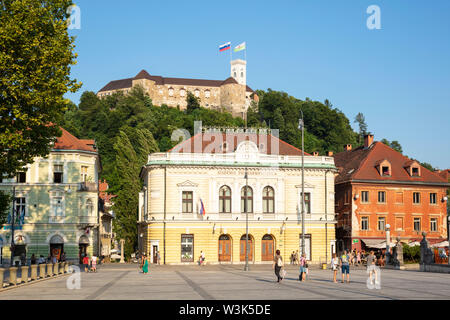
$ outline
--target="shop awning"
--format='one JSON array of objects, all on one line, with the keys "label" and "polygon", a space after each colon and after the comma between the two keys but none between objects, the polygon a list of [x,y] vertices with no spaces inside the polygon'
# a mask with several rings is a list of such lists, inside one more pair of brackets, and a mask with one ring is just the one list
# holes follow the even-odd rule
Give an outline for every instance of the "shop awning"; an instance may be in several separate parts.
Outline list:
[{"label": "shop awning", "polygon": [[[361,240],[368,248],[385,249],[386,247],[386,240],[380,239],[361,239]],[[391,243],[391,247],[392,247],[396,244]]]},{"label": "shop awning", "polygon": [[443,242],[436,243],[430,246],[433,247],[439,247],[437,248],[448,247],[449,245],[449,241],[441,241]]}]

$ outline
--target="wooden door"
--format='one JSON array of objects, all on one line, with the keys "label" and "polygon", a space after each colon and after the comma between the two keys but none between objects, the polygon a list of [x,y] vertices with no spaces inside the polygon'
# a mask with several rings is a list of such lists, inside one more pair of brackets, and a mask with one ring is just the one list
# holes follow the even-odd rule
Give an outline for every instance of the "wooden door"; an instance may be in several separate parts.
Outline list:
[{"label": "wooden door", "polygon": [[158,246],[154,245],[153,248],[153,263],[156,264],[157,264],[158,260],[157,262],[157,256]]},{"label": "wooden door", "polygon": [[227,236],[221,236],[219,239],[219,262],[226,262],[231,261],[231,239]]},{"label": "wooden door", "polygon": [[[245,261],[245,247],[246,243],[245,236],[243,236],[240,241],[240,261]],[[249,247],[248,250],[248,257],[249,261],[253,261],[253,243],[252,238],[249,237],[248,242]]]},{"label": "wooden door", "polygon": [[270,236],[264,236],[262,240],[261,248],[262,256],[262,261],[273,261],[274,257],[274,241],[272,237]]}]

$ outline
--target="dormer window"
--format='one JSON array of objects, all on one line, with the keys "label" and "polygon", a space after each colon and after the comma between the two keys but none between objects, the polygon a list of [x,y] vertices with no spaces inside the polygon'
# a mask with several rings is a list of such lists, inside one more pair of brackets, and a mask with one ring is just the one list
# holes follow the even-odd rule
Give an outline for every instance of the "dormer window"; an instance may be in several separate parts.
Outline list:
[{"label": "dormer window", "polygon": [[416,177],[420,176],[419,173],[419,168],[417,167],[412,167],[411,170],[411,175],[414,176],[418,176]]},{"label": "dormer window", "polygon": [[421,175],[421,168],[418,162],[414,160],[411,160],[407,162],[404,167],[411,177],[420,177]]},{"label": "dormer window", "polygon": [[383,166],[381,167],[382,169],[382,175],[385,176],[390,176],[390,172],[389,168],[390,170],[389,166]]},{"label": "dormer window", "polygon": [[385,159],[377,162],[375,165],[381,177],[390,177],[391,175],[391,165],[389,161]]}]

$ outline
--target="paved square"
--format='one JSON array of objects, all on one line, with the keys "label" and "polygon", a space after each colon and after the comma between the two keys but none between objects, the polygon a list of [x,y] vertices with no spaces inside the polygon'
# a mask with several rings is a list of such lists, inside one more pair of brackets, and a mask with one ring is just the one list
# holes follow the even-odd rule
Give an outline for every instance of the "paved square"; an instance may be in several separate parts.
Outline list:
[{"label": "paved square", "polygon": [[277,283],[271,265],[252,265],[250,272],[243,272],[243,265],[214,265],[202,267],[196,266],[151,266],[148,274],[141,273],[136,265],[126,265],[112,264],[100,266],[98,273],[81,273],[81,289],[68,289],[66,285],[68,276],[0,292],[0,300],[22,299],[27,300],[109,300],[113,299],[136,300],[268,300],[343,299],[383,300],[416,299],[450,299],[450,274],[426,273],[417,271],[381,270],[381,289],[368,289],[366,285],[367,274],[365,268],[351,269],[351,283],[332,283],[332,271],[314,269],[310,270],[309,280],[305,282],[298,282],[298,269],[294,266],[287,266],[287,276],[281,283]]}]

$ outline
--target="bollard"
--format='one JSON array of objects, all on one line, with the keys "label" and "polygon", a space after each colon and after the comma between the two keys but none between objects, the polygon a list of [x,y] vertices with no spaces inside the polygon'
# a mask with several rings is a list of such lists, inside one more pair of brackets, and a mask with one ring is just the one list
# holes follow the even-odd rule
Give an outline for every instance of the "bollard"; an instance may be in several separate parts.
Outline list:
[{"label": "bollard", "polygon": [[52,277],[53,275],[53,267],[52,263],[48,263],[46,264],[47,268],[47,277]]},{"label": "bollard", "polygon": [[34,264],[35,265],[31,265],[31,276],[30,280],[33,281],[37,280],[37,275],[38,265]]},{"label": "bollard", "polygon": [[4,278],[4,268],[0,268],[0,289],[3,288]]},{"label": "bollard", "polygon": [[58,275],[59,271],[59,263],[55,263],[53,266],[53,273],[56,277]]},{"label": "bollard", "polygon": [[65,273],[68,273],[69,271],[69,262],[65,262]]},{"label": "bollard", "polygon": [[64,274],[64,262],[60,262],[59,265],[59,274]]},{"label": "bollard", "polygon": [[39,265],[39,278],[42,279],[46,277],[46,265],[47,264],[43,263]]},{"label": "bollard", "polygon": [[29,266],[22,266],[21,269],[21,282],[27,283],[28,282],[28,278]]},{"label": "bollard", "polygon": [[10,267],[9,270],[9,281],[10,285],[16,285],[17,283],[17,272],[18,268],[16,267]]}]

